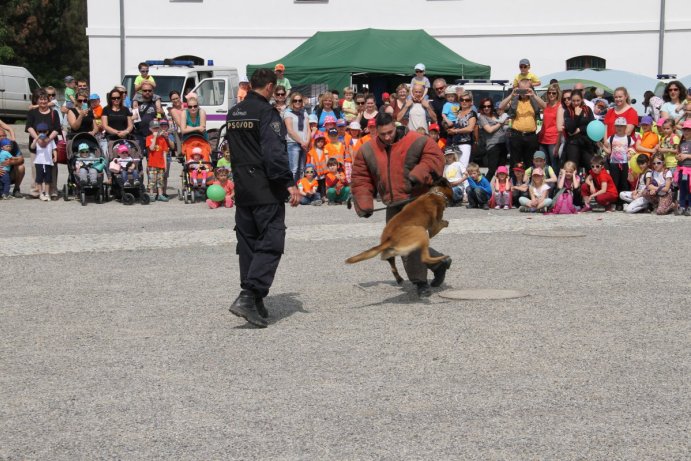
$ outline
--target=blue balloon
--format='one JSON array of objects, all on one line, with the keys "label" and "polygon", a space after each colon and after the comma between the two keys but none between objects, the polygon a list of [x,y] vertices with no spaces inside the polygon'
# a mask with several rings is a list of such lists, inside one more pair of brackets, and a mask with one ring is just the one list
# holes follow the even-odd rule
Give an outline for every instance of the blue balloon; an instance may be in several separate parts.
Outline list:
[{"label": "blue balloon", "polygon": [[599,142],[604,138],[606,131],[606,127],[601,121],[597,120],[592,120],[587,126],[587,134],[590,139],[595,142]]}]

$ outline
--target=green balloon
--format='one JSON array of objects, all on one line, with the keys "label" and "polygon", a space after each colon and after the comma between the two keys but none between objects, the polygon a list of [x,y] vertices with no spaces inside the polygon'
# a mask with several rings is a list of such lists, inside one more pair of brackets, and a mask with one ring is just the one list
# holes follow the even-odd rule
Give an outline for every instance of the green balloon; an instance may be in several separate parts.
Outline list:
[{"label": "green balloon", "polygon": [[225,200],[226,193],[225,189],[221,186],[217,184],[213,184],[207,188],[207,192],[206,193],[208,198],[213,201],[218,202]]}]

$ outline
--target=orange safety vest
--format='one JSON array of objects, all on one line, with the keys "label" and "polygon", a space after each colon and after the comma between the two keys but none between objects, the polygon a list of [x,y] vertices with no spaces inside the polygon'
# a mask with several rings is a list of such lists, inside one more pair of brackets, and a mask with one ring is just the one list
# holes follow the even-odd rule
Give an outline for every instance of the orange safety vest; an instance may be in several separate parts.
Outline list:
[{"label": "orange safety vest", "polygon": [[327,163],[326,149],[324,148],[321,154],[318,153],[316,148],[312,148],[307,155],[306,163],[315,165],[314,166],[318,176],[321,177],[325,175],[328,171],[326,163]]}]

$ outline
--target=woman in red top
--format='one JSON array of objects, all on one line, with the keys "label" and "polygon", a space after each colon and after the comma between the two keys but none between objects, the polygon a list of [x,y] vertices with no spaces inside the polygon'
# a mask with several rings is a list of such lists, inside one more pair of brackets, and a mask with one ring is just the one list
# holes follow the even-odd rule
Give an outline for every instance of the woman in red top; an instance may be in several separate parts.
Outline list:
[{"label": "woman in red top", "polygon": [[607,129],[606,138],[614,135],[616,130],[614,124],[615,120],[619,117],[624,117],[627,121],[626,135],[630,136],[638,124],[638,114],[634,108],[630,105],[630,97],[625,87],[617,87],[614,92],[614,107],[610,108],[606,114],[604,120]]},{"label": "woman in red top", "polygon": [[558,153],[555,154],[555,149],[559,137],[559,133],[557,129],[557,113],[560,106],[561,91],[559,85],[555,83],[549,86],[545,96],[547,96],[545,108],[543,110],[543,123],[540,131],[538,135],[538,140],[540,145],[540,149],[546,154],[548,165],[551,165],[555,172],[559,171],[560,167]]}]

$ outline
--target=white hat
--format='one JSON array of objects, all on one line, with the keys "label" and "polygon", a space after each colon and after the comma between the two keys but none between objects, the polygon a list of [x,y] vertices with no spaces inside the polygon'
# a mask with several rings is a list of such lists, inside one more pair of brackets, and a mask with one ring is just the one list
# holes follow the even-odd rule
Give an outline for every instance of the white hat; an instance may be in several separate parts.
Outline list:
[{"label": "white hat", "polygon": [[349,124],[348,128],[352,130],[361,130],[361,126],[359,122],[355,121],[354,121]]},{"label": "white hat", "polygon": [[419,63],[415,65],[414,69],[417,70],[425,71],[425,65],[423,63]]},{"label": "white hat", "polygon": [[458,88],[454,85],[448,85],[445,90],[445,94],[456,94],[456,89]]},{"label": "white hat", "polygon": [[615,119],[614,126],[627,126],[627,122],[626,118],[622,117],[619,117]]},{"label": "white hat", "polygon": [[249,83],[249,80],[246,75],[244,75],[244,74],[240,76],[239,83]]}]

